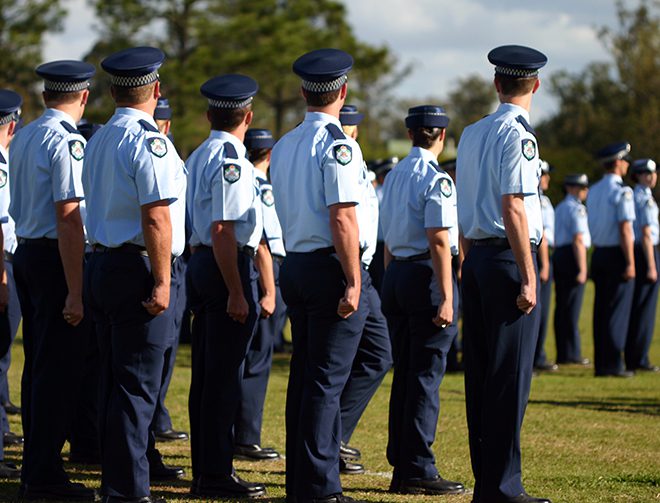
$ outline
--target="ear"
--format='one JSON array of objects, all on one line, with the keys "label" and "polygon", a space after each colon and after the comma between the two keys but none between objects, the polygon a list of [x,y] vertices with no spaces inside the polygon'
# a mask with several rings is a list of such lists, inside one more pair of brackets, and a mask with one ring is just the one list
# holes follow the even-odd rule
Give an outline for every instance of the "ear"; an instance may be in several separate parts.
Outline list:
[{"label": "ear", "polygon": [[252,123],[254,113],[251,109],[246,115],[244,121],[245,125],[248,126]]},{"label": "ear", "polygon": [[440,135],[439,135],[438,139],[440,142],[444,142],[446,137],[446,128],[442,128],[441,131]]},{"label": "ear", "polygon": [[268,152],[266,158],[267,162],[270,164],[272,153],[272,147]]},{"label": "ear", "polygon": [[413,135],[411,130],[409,128],[407,131],[408,138],[412,141],[413,139]]},{"label": "ear", "polygon": [[339,98],[344,101],[347,95],[347,91],[348,87],[346,82],[342,87],[340,91],[340,95]]},{"label": "ear", "polygon": [[501,93],[501,85],[497,75],[495,75],[493,81],[495,87],[497,92],[500,93]]},{"label": "ear", "polygon": [[211,122],[211,115],[209,110],[207,110],[206,113],[206,117],[209,122]]},{"label": "ear", "polygon": [[154,89],[153,98],[157,100],[160,96],[161,98],[160,87],[160,81],[157,80],[155,84]]},{"label": "ear", "polygon": [[116,100],[116,91],[115,87],[111,85],[110,90],[111,95],[114,101],[115,98]]},{"label": "ear", "polygon": [[537,78],[537,79],[534,85],[532,92],[532,94],[536,93],[539,88],[541,83],[540,79]]},{"label": "ear", "polygon": [[17,122],[16,121],[12,121],[9,123],[8,130],[8,137],[12,137],[13,136],[16,129]]},{"label": "ear", "polygon": [[301,87],[300,89],[300,93],[302,97],[306,100],[307,98],[307,93],[305,89]]},{"label": "ear", "polygon": [[83,106],[87,105],[89,96],[90,93],[88,89],[87,89],[83,91],[81,98],[80,104]]}]

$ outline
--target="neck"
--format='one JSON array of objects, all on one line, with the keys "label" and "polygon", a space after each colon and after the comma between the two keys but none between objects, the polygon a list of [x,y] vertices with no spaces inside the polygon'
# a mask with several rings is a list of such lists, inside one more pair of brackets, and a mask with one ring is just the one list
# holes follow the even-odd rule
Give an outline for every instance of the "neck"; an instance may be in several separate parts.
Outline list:
[{"label": "neck", "polygon": [[84,109],[77,103],[72,104],[59,104],[54,106],[48,107],[57,110],[61,112],[65,113],[71,117],[75,123],[79,122],[82,117]]},{"label": "neck", "polygon": [[532,97],[532,93],[530,93],[520,96],[509,96],[499,95],[500,103],[507,103],[515,105],[525,109],[529,114],[531,110]]},{"label": "neck", "polygon": [[322,107],[312,106],[308,106],[307,109],[308,112],[324,113],[332,116],[338,119],[343,102],[340,100],[338,100],[333,103],[327,106]]},{"label": "neck", "polygon": [[268,160],[264,159],[253,165],[255,166],[254,167],[265,175],[267,175],[268,170],[269,166]]},{"label": "neck", "polygon": [[138,104],[120,103],[116,103],[116,107],[121,107],[130,108],[141,111],[153,117],[156,107],[158,101],[152,100],[146,101],[148,102]]},{"label": "neck", "polygon": [[10,142],[10,138],[6,131],[4,131],[0,133],[0,146],[7,150]]}]

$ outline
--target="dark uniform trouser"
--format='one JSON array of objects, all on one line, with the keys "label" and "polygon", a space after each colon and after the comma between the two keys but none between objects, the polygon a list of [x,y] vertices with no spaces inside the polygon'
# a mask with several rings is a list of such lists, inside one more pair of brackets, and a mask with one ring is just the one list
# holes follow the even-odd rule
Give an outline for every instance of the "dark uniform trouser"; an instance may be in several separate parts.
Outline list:
[{"label": "dark uniform trouser", "polygon": [[554,327],[557,351],[556,362],[559,364],[580,362],[582,358],[581,343],[579,329],[579,318],[583,300],[585,284],[580,284],[575,280],[579,271],[572,244],[556,248],[552,258],[553,264],[556,299],[554,317]]},{"label": "dark uniform trouser", "polygon": [[391,391],[389,414],[389,432],[387,450],[388,461],[394,468],[393,479],[429,479],[438,475],[432,448],[437,427],[440,406],[439,389],[446,367],[446,356],[457,333],[456,323],[458,308],[458,294],[453,298],[454,322],[443,330],[431,321],[436,315],[440,299],[438,287],[430,260],[405,262],[393,260],[387,268],[383,284],[383,310],[386,315],[391,336],[394,361],[394,373]]},{"label": "dark uniform trouser", "polygon": [[392,365],[392,349],[386,321],[381,309],[381,299],[372,282],[369,271],[365,271],[362,276],[364,283],[362,290],[366,301],[359,306],[367,311],[365,324],[356,355],[354,359],[349,378],[345,386],[340,399],[342,432],[341,440],[347,445],[357,425],[369,402],[377,390],[386,374]]},{"label": "dark uniform trouser", "polygon": [[594,333],[595,371],[596,375],[616,373],[623,370],[622,354],[624,350],[629,323],[635,285],[634,280],[624,281],[622,277],[625,270],[625,260],[622,249],[618,246],[613,247],[597,247],[592,256],[592,277],[595,284],[595,295],[593,321]]},{"label": "dark uniform trouser", "polygon": [[231,319],[227,313],[228,291],[210,247],[199,247],[189,260],[188,279],[190,285],[191,305],[194,315],[192,334],[192,376],[189,400],[193,480],[203,476],[229,476],[233,471],[234,425],[240,399],[240,385],[243,374],[245,356],[256,328],[259,311],[257,292],[257,274],[252,257],[238,252],[238,266],[245,298],[249,307],[249,314],[246,322],[242,324]]},{"label": "dark uniform trouser", "polygon": [[99,429],[102,470],[101,494],[111,496],[131,498],[148,496],[150,492],[149,469],[147,450],[150,443],[150,428],[161,383],[168,327],[172,320],[172,306],[157,317],[149,315],[141,303],[152,295],[153,281],[149,259],[137,253],[115,251],[91,254],[86,271],[85,281],[88,303],[93,312],[98,334],[100,356]]},{"label": "dark uniform trouser", "polygon": [[[9,300],[6,312],[8,317],[10,341],[10,347],[4,356],[0,358],[0,405],[10,401],[8,381],[8,372],[11,362],[11,345],[17,333],[21,318],[21,310],[16,289],[13,271],[13,265],[11,261],[5,259],[5,268],[7,275],[7,282],[9,294]],[[4,409],[0,407],[0,417],[1,429],[0,433],[5,433],[9,432],[9,424]]]},{"label": "dark uniform trouser", "polygon": [[62,463],[61,451],[70,429],[72,414],[76,402],[75,393],[70,393],[70,388],[79,382],[82,358],[79,341],[89,327],[85,320],[77,327],[73,327],[64,320],[62,312],[67,294],[67,288],[56,239],[49,244],[19,244],[14,257],[14,271],[16,284],[23,315],[23,336],[25,360],[21,385],[22,422],[25,441],[23,448],[22,483],[34,486],[63,484],[69,480]]},{"label": "dark uniform trouser", "polygon": [[[9,353],[12,341],[9,317],[7,310],[0,312],[0,356],[4,356],[8,351]],[[4,460],[3,432],[0,432],[0,463]],[[2,415],[3,421],[7,421],[6,416],[2,403],[0,403],[0,414]],[[6,377],[4,368],[0,367],[0,379]]]},{"label": "dark uniform trouser", "polygon": [[[339,450],[342,431],[340,413],[340,397],[349,376],[365,322],[366,310],[362,306],[345,320],[337,315],[338,302],[345,294],[345,278],[339,260],[319,252],[306,253],[288,253],[281,268],[280,279],[283,297],[289,309],[293,343],[286,403],[286,493],[302,503],[311,498],[319,498],[342,492],[339,476]],[[367,300],[361,294],[360,306]]]},{"label": "dark uniform trouser", "polygon": [[[635,253],[636,275],[630,320],[625,349],[625,360],[627,369],[632,370],[650,365],[648,353],[652,340],[654,331],[659,288],[660,282],[649,283],[646,277],[648,270],[648,264],[641,246],[635,245]],[[657,268],[660,264],[658,249],[654,246],[654,257]]]},{"label": "dark uniform trouser", "polygon": [[[264,406],[271,367],[274,344],[277,334],[281,333],[286,322],[286,306],[282,298],[279,286],[279,260],[273,260],[273,268],[276,290],[276,303],[275,312],[267,319],[259,318],[256,332],[250,344],[245,361],[243,375],[241,382],[241,397],[234,432],[236,444],[245,445],[261,445],[261,434]],[[258,294],[259,298],[263,295],[259,287]]]},{"label": "dark uniform trouser", "polygon": [[[516,496],[523,492],[521,471],[520,432],[530,390],[534,355],[539,329],[539,311],[536,307],[528,316],[516,307],[516,299],[520,292],[521,277],[512,250],[498,247],[473,245],[464,261],[462,280],[464,311],[463,326],[467,420],[472,467],[475,478],[474,501],[487,501]],[[537,281],[537,299],[540,293]]]},{"label": "dark uniform trouser", "polygon": [[547,358],[544,346],[547,334],[548,324],[550,308],[553,278],[554,274],[552,260],[549,264],[549,277],[547,282],[541,282],[540,287],[540,296],[538,300],[540,311],[539,334],[534,357],[534,366],[541,366],[547,363]]}]

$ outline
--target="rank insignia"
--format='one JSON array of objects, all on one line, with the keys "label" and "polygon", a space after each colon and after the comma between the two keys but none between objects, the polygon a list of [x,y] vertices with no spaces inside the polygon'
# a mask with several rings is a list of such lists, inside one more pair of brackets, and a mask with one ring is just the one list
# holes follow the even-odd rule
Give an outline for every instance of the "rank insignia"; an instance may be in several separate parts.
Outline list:
[{"label": "rank insignia", "polygon": [[7,183],[8,178],[8,174],[6,170],[0,169],[0,188],[4,188]]},{"label": "rank insignia", "polygon": [[264,189],[261,193],[261,198],[263,203],[268,207],[273,207],[274,203],[275,202],[273,193],[271,189]]},{"label": "rank insignia", "polygon": [[232,184],[239,180],[241,176],[241,169],[239,165],[233,164],[227,164],[223,170],[223,177],[228,183]]},{"label": "rank insignia", "polygon": [[82,160],[84,157],[84,147],[83,143],[79,140],[71,140],[69,144],[70,153],[73,158],[78,161]]},{"label": "rank insignia", "polygon": [[449,180],[445,178],[442,178],[440,182],[440,190],[443,196],[447,197],[451,196],[453,191],[452,188],[451,184]]},{"label": "rank insignia", "polygon": [[532,160],[536,155],[536,146],[534,141],[530,139],[523,139],[522,142],[522,152],[524,157],[528,160]]},{"label": "rank insignia", "polygon": [[351,147],[345,144],[341,144],[343,145],[338,145],[334,147],[334,151],[335,159],[342,165],[346,165],[350,163],[352,159],[352,151]]},{"label": "rank insignia", "polygon": [[159,137],[153,137],[148,140],[148,144],[150,152],[157,157],[162,158],[167,154],[168,149],[165,140]]}]

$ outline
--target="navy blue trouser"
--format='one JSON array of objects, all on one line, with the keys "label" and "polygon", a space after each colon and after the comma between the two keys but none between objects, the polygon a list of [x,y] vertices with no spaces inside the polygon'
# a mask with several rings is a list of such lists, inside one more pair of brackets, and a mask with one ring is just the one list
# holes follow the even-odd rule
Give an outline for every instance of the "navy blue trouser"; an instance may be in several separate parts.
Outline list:
[{"label": "navy blue trouser", "polygon": [[623,362],[622,355],[626,342],[635,286],[634,280],[624,281],[622,276],[626,266],[623,251],[618,245],[614,247],[597,247],[592,256],[592,278],[595,284],[595,294],[593,320],[594,351],[595,373],[599,375],[617,373],[623,370]]},{"label": "navy blue trouser", "polygon": [[226,476],[233,473],[234,436],[233,429],[239,404],[245,357],[255,331],[260,310],[257,289],[257,274],[252,257],[239,253],[238,264],[244,295],[249,307],[249,316],[244,324],[231,319],[227,313],[228,291],[210,247],[199,247],[189,260],[188,271],[192,309],[194,316],[192,335],[192,376],[189,399],[193,480],[203,476]]},{"label": "navy blue trouser", "polygon": [[540,312],[539,334],[534,357],[534,366],[541,366],[547,363],[547,358],[544,346],[547,334],[549,316],[550,310],[553,276],[554,275],[552,262],[550,262],[549,267],[550,268],[548,282],[541,282],[540,289],[540,298],[538,299]]},{"label": "navy blue trouser", "polygon": [[585,284],[579,284],[576,280],[579,270],[572,244],[556,248],[552,258],[553,262],[555,289],[555,298],[554,327],[557,352],[556,362],[560,364],[581,362],[582,358],[581,343],[579,329],[579,319],[584,296]]},{"label": "navy blue trouser", "polygon": [[394,468],[393,478],[398,479],[429,479],[438,475],[432,445],[435,439],[440,407],[439,388],[445,373],[447,353],[457,333],[456,321],[458,317],[458,295],[453,298],[454,322],[443,330],[433,323],[441,297],[430,260],[409,262],[393,260],[387,268],[383,282],[383,311],[387,318],[391,338],[394,361],[394,370],[389,409],[389,432],[387,450],[387,460]]},{"label": "navy blue trouser", "polygon": [[345,294],[345,277],[338,259],[319,252],[306,253],[288,253],[280,270],[280,282],[284,299],[289,309],[293,343],[286,403],[286,491],[288,496],[294,496],[301,503],[313,498],[319,498],[343,492],[339,478],[339,452],[342,430],[340,412],[340,398],[350,373],[365,323],[366,311],[363,306],[367,296],[361,294],[359,309],[345,320],[337,315],[338,302]]},{"label": "navy blue trouser", "polygon": [[62,313],[68,291],[56,241],[51,246],[40,244],[19,244],[14,257],[14,274],[23,316],[23,342],[25,358],[21,387],[22,424],[25,441],[23,448],[22,483],[34,486],[65,483],[69,479],[62,465],[61,451],[71,427],[72,411],[76,405],[76,395],[69,390],[80,380],[82,358],[80,341],[89,328],[86,319],[77,327],[73,327],[64,320]]},{"label": "navy blue trouser", "polygon": [[[6,353],[10,351],[12,340],[10,329],[9,315],[6,308],[4,312],[0,312],[0,357],[4,356]],[[0,462],[4,460],[3,432],[0,432]],[[7,421],[5,412],[2,403],[0,403],[0,414],[5,422]],[[0,379],[6,377],[4,368],[0,367]]]},{"label": "navy blue trouser", "polygon": [[103,495],[130,498],[146,497],[150,494],[148,447],[153,440],[150,436],[150,427],[161,386],[167,335],[172,318],[172,304],[159,316],[151,316],[141,304],[152,295],[153,281],[149,259],[141,254],[118,252],[92,253],[88,261],[85,276],[85,287],[88,303],[93,312],[98,335],[100,358],[99,430],[102,470],[101,491]]},{"label": "navy blue trouser", "polygon": [[[522,494],[520,433],[530,390],[534,358],[539,326],[539,308],[526,315],[516,307],[516,299],[520,292],[521,278],[512,250],[498,247],[472,245],[463,264],[462,284],[463,292],[463,330],[467,421],[472,468],[475,478],[474,501],[496,501],[504,497],[513,497]],[[537,299],[540,288],[537,281]]]},{"label": "navy blue trouser", "polygon": [[381,300],[378,292],[372,282],[369,271],[365,271],[362,277],[365,282],[362,289],[365,296],[365,302],[360,306],[367,310],[365,325],[360,340],[357,352],[351,370],[349,378],[345,386],[340,399],[342,434],[341,439],[344,443],[348,444],[353,433],[369,402],[377,390],[386,374],[392,365],[392,349],[386,320],[381,309]]},{"label": "navy blue trouser", "polygon": [[[640,245],[636,245],[635,252],[636,275],[630,320],[625,349],[625,361],[627,369],[632,370],[650,366],[649,351],[654,332],[660,282],[650,283],[646,278],[648,270],[648,263]],[[660,266],[660,260],[657,247],[654,247],[654,256],[656,267]]]},{"label": "navy blue trouser", "polygon": [[[279,261],[273,260],[273,268],[276,290],[276,303],[275,312],[267,319],[259,318],[256,331],[251,343],[245,359],[243,375],[241,382],[241,397],[234,429],[235,440],[236,444],[245,445],[261,445],[261,434],[264,406],[271,367],[273,350],[277,334],[281,333],[286,322],[286,309],[279,286]],[[262,293],[259,287],[258,294],[260,298]]]},{"label": "navy blue trouser", "polygon": [[[10,400],[8,381],[8,372],[11,362],[11,345],[17,333],[21,318],[21,310],[16,289],[13,271],[13,263],[5,260],[5,268],[7,275],[7,282],[9,294],[9,300],[6,314],[8,318],[9,325],[10,347],[4,356],[0,358],[0,405],[6,403]],[[9,423],[4,409],[0,408],[0,433],[6,433],[10,431],[9,427]]]}]

